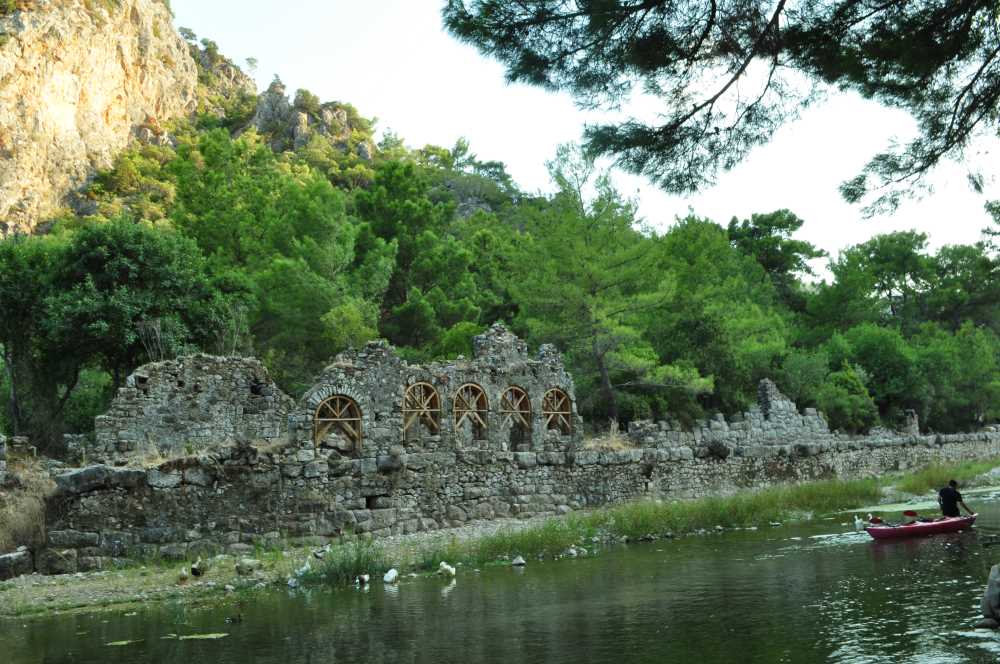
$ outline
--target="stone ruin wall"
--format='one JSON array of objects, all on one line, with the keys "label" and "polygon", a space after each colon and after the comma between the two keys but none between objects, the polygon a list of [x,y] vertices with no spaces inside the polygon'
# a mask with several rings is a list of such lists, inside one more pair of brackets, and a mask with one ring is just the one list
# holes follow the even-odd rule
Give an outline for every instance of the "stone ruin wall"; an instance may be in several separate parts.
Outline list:
[{"label": "stone ruin wall", "polygon": [[707,447],[608,451],[519,452],[473,449],[406,454],[395,464],[362,465],[361,459],[327,462],[319,473],[314,450],[292,446],[280,451],[264,452],[250,445],[224,447],[204,456],[171,461],[151,469],[94,466],[57,477],[62,493],[49,503],[49,548],[36,556],[37,568],[52,573],[105,569],[133,556],[190,559],[216,552],[251,553],[257,545],[278,545],[287,540],[319,544],[352,532],[380,536],[454,527],[475,519],[546,516],[643,497],[670,499],[729,493],[744,488],[820,479],[869,477],[939,461],[981,458],[1000,454],[1000,433],[843,441],[810,445],[737,447],[724,460],[712,455]]},{"label": "stone ruin wall", "polygon": [[108,412],[95,419],[95,444],[87,450],[93,460],[105,463],[136,461],[158,457],[169,458],[201,452],[209,448],[241,441],[271,442],[284,439],[287,433],[287,416],[294,404],[271,380],[265,367],[257,359],[227,358],[198,354],[180,359],[147,364],[129,376],[124,387],[120,388]]},{"label": "stone ruin wall", "polygon": [[727,454],[731,449],[761,446],[781,446],[787,451],[798,445],[813,446],[831,446],[835,449],[863,447],[867,442],[885,443],[904,442],[913,437],[921,437],[916,414],[912,411],[907,412],[905,424],[902,431],[875,429],[865,436],[851,436],[831,431],[824,415],[814,408],[806,408],[800,413],[796,404],[780,392],[772,381],[765,379],[758,385],[758,402],[747,411],[728,418],[719,413],[707,420],[699,420],[689,429],[674,421],[653,422],[646,420],[634,422],[629,425],[628,435],[635,447],[669,449],[710,447],[717,453]]},{"label": "stone ruin wall", "polygon": [[[35,566],[46,573],[101,569],[137,555],[187,559],[214,552],[244,553],[289,539],[317,544],[353,532],[378,536],[453,527],[475,519],[552,515],[642,497],[687,498],[785,482],[875,476],[939,461],[981,458],[1000,454],[1000,432],[942,436],[882,432],[871,437],[848,437],[830,432],[821,414],[807,410],[803,415],[767,381],[761,385],[759,405],[731,422],[717,417],[688,432],[668,423],[635,423],[630,430],[636,449],[602,451],[582,448],[581,421],[571,405],[565,429],[546,415],[545,394],[556,388],[575,403],[572,381],[553,348],[544,348],[530,359],[522,342],[499,326],[477,339],[474,359],[410,366],[383,343],[372,343],[361,351],[342,354],[288,412],[282,436],[265,445],[240,436],[149,468],[136,463],[142,448],[118,454],[113,465],[92,466],[58,475],[59,494],[48,503],[48,549],[36,553]],[[455,425],[457,392],[470,383],[480,386],[488,401],[483,432]],[[438,427],[421,424],[408,407],[408,391],[417,383],[433,386],[439,398]],[[355,404],[361,440],[350,439],[350,428],[320,426],[315,417],[332,400]],[[528,431],[513,432],[513,414],[501,398],[512,385],[521,388],[530,403]],[[127,391],[116,400],[115,409],[140,397]],[[187,410],[192,428],[202,420]],[[155,447],[162,443],[151,437],[140,439]],[[157,410],[139,410],[140,419]]]}]

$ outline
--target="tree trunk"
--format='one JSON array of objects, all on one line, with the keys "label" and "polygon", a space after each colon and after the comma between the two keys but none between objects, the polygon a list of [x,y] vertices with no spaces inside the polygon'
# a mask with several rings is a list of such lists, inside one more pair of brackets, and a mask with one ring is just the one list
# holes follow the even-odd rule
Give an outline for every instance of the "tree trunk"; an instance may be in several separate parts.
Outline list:
[{"label": "tree trunk", "polygon": [[17,436],[21,435],[21,416],[18,395],[17,383],[12,354],[9,349],[5,345],[4,350],[4,364],[10,385],[9,390],[9,401],[13,430],[13,435]]},{"label": "tree trunk", "polygon": [[609,373],[605,361],[605,354],[599,351],[596,338],[592,344],[595,361],[600,375],[600,392],[602,397],[608,405],[608,411],[610,419],[617,421],[619,417],[617,404]]}]

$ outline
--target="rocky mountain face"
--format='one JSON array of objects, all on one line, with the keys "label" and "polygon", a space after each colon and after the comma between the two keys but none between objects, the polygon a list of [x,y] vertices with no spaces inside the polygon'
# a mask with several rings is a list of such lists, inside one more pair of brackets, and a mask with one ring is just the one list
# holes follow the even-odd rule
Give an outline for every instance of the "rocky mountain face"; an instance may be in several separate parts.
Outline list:
[{"label": "rocky mountain face", "polygon": [[43,218],[64,204],[66,195],[81,186],[95,170],[110,167],[116,154],[140,131],[197,109],[198,68],[189,51],[189,45],[175,33],[169,9],[159,0],[32,0],[19,2],[14,12],[0,16],[0,236],[18,232],[31,232]]},{"label": "rocky mountain face", "polygon": [[352,117],[347,107],[336,102],[320,104],[318,99],[312,101],[300,92],[293,102],[286,93],[286,87],[276,79],[258,98],[256,112],[250,123],[261,134],[269,138],[270,145],[275,152],[299,149],[307,145],[312,137],[318,135],[328,140],[332,146],[342,152],[356,152],[363,161],[370,161],[376,148],[370,140],[352,141],[352,133],[356,128],[357,121]]}]

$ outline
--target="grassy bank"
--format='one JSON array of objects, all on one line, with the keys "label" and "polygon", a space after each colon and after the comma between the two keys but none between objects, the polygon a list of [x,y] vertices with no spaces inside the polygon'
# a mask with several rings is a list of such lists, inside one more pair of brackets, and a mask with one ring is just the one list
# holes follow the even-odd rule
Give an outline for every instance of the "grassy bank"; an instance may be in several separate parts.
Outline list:
[{"label": "grassy bank", "polygon": [[340,584],[352,582],[359,574],[381,575],[393,566],[420,571],[434,571],[442,561],[472,566],[482,566],[520,556],[529,559],[558,557],[576,545],[590,546],[594,539],[604,542],[672,537],[707,529],[758,526],[794,518],[809,518],[812,514],[827,513],[877,501],[881,496],[881,488],[877,480],[826,481],[743,492],[724,497],[712,497],[680,502],[639,501],[551,519],[527,528],[507,529],[475,539],[462,541],[454,538],[418,548],[412,560],[394,559],[393,552],[376,541],[359,540],[336,547],[306,577],[306,581]]},{"label": "grassy bank", "polygon": [[894,483],[894,487],[899,491],[915,495],[921,495],[935,491],[946,485],[949,480],[954,479],[964,486],[975,486],[982,483],[983,476],[994,468],[1000,467],[1000,457],[995,457],[990,459],[959,462],[951,464],[932,464],[919,471],[904,476]]}]

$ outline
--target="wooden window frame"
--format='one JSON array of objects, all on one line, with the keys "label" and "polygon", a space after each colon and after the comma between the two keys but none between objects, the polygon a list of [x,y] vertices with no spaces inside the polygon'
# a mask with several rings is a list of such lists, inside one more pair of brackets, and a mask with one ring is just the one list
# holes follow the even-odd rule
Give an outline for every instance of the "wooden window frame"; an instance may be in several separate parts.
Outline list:
[{"label": "wooden window frame", "polygon": [[337,394],[324,399],[316,409],[313,422],[314,430],[314,444],[317,445],[330,433],[331,429],[336,429],[353,443],[355,453],[360,455],[363,437],[363,421],[361,408],[354,399],[345,395]]},{"label": "wooden window frame", "polygon": [[441,433],[441,402],[439,393],[434,386],[426,382],[417,382],[407,387],[403,398],[403,434],[404,438],[414,424],[423,424],[433,436]]},{"label": "wooden window frame", "polygon": [[471,422],[475,440],[485,440],[488,436],[488,418],[489,404],[487,396],[482,387],[474,383],[466,383],[459,387],[455,392],[453,400],[453,414],[456,433],[460,430],[465,421]]},{"label": "wooden window frame", "polygon": [[563,435],[570,435],[572,431],[572,401],[567,393],[559,388],[552,388],[544,394],[542,405],[542,413],[546,430],[557,430]]},{"label": "wooden window frame", "polygon": [[503,425],[522,426],[526,432],[530,432],[532,428],[532,413],[529,395],[526,390],[518,386],[510,386],[501,394],[500,405],[500,412]]}]

